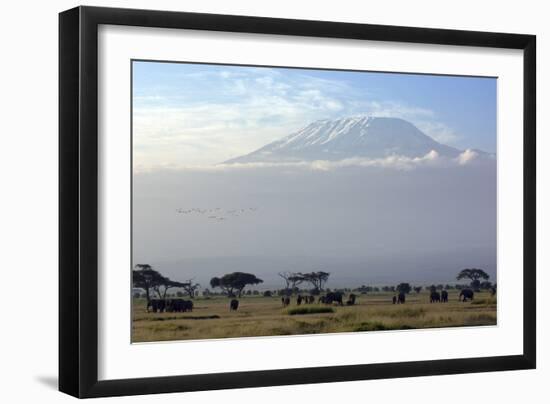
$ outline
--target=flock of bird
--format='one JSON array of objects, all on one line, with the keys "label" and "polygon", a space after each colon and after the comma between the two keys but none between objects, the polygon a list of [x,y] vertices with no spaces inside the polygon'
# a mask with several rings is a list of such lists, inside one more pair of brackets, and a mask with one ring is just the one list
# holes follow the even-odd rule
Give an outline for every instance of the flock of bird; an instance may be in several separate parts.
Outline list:
[{"label": "flock of bird", "polygon": [[253,207],[233,209],[225,209],[217,207],[208,209],[194,208],[186,209],[180,208],[176,209],[176,213],[184,215],[200,215],[208,219],[213,221],[220,222],[233,218],[256,212],[258,208]]}]

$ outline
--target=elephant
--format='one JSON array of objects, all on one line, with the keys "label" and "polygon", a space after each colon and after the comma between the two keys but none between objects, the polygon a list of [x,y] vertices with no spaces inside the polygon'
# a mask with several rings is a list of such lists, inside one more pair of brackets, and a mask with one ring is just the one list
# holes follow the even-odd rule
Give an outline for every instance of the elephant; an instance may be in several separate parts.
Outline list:
[{"label": "elephant", "polygon": [[164,312],[166,307],[166,301],[163,299],[150,299],[147,304],[147,312],[149,312],[149,308],[151,308],[154,313],[159,312]]},{"label": "elephant", "polygon": [[350,294],[348,300],[346,301],[346,305],[351,306],[351,305],[355,305],[356,301],[356,297],[358,297],[354,294]]},{"label": "elephant", "polygon": [[286,297],[282,297],[281,299],[283,307],[285,307],[289,305],[290,303],[290,299],[287,295]]},{"label": "elephant", "polygon": [[434,291],[435,292],[431,292],[430,297],[430,303],[440,302],[441,300],[441,296],[438,292]]},{"label": "elephant", "polygon": [[192,312],[193,310],[194,305],[193,301],[189,300],[182,300],[183,312]]},{"label": "elephant", "polygon": [[193,303],[191,300],[177,299],[171,299],[166,302],[166,311],[171,312],[187,312],[187,311],[191,312],[193,308]]},{"label": "elephant", "polygon": [[235,299],[232,299],[230,302],[230,311],[237,311],[239,305],[239,301]]},{"label": "elephant", "polygon": [[444,303],[448,302],[448,292],[445,290],[444,289],[441,293],[441,302]]},{"label": "elephant", "polygon": [[297,296],[297,302],[296,300],[297,305],[301,305],[303,299],[304,298],[300,295]]},{"label": "elephant", "polygon": [[404,304],[405,302],[405,293],[401,292],[398,295],[397,299],[397,303],[400,304]]},{"label": "elephant", "polygon": [[465,302],[468,300],[473,300],[474,296],[474,291],[471,289],[462,289],[459,296],[459,301]]},{"label": "elephant", "polygon": [[392,303],[395,304],[397,303],[397,297],[394,295],[392,298]]},{"label": "elephant", "polygon": [[329,292],[324,298],[324,303],[327,304],[338,303],[341,307],[343,304],[343,294],[339,292]]},{"label": "elephant", "polygon": [[166,309],[165,307],[166,312],[181,312],[182,310],[182,299],[170,299],[166,300]]}]

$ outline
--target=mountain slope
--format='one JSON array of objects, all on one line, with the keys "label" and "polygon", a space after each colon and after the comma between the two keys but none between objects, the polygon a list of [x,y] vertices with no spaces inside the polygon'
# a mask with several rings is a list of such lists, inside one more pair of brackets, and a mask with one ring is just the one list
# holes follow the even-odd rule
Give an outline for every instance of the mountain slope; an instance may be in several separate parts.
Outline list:
[{"label": "mountain slope", "polygon": [[458,157],[463,151],[440,143],[425,134],[409,122],[399,118],[371,117],[360,116],[335,120],[323,120],[314,122],[297,132],[266,145],[251,153],[226,161],[226,163],[277,162],[326,160],[338,160],[355,157],[374,158],[381,158],[393,155],[409,157],[422,157],[434,150],[441,156],[453,158]]}]

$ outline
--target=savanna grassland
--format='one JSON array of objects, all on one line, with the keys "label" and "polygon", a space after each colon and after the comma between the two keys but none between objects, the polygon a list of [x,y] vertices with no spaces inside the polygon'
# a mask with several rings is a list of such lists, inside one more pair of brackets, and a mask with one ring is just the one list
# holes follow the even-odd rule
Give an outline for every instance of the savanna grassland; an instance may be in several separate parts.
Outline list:
[{"label": "savanna grassland", "polygon": [[201,297],[195,298],[193,311],[180,313],[170,312],[159,313],[147,312],[145,299],[133,299],[132,342],[140,342],[260,336],[311,334],[324,333],[372,331],[467,326],[496,325],[497,320],[496,297],[492,297],[490,292],[477,292],[473,301],[463,302],[458,301],[458,291],[450,290],[448,303],[429,303],[429,292],[409,293],[405,304],[392,304],[392,292],[371,293],[358,295],[356,304],[352,306],[343,306],[327,305],[316,303],[297,306],[295,295],[291,299],[291,304],[287,307],[282,306],[280,297],[244,296],[239,299],[239,307],[237,311],[229,311],[229,299],[223,296]]}]

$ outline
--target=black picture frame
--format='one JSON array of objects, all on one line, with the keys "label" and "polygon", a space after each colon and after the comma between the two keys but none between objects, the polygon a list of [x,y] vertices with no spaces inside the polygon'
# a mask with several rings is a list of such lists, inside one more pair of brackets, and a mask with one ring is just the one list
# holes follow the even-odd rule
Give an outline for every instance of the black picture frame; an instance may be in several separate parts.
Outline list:
[{"label": "black picture frame", "polygon": [[[536,159],[536,36],[527,35],[465,31],[287,19],[111,8],[78,7],[59,14],[59,296],[59,391],[81,398],[206,390],[314,383],[525,369],[536,368]],[[523,50],[524,70],[523,85],[524,188],[523,337],[523,354],[519,355],[474,358],[288,369],[98,381],[98,106],[98,28],[100,24],[217,31],[432,44],[518,49]]]}]

